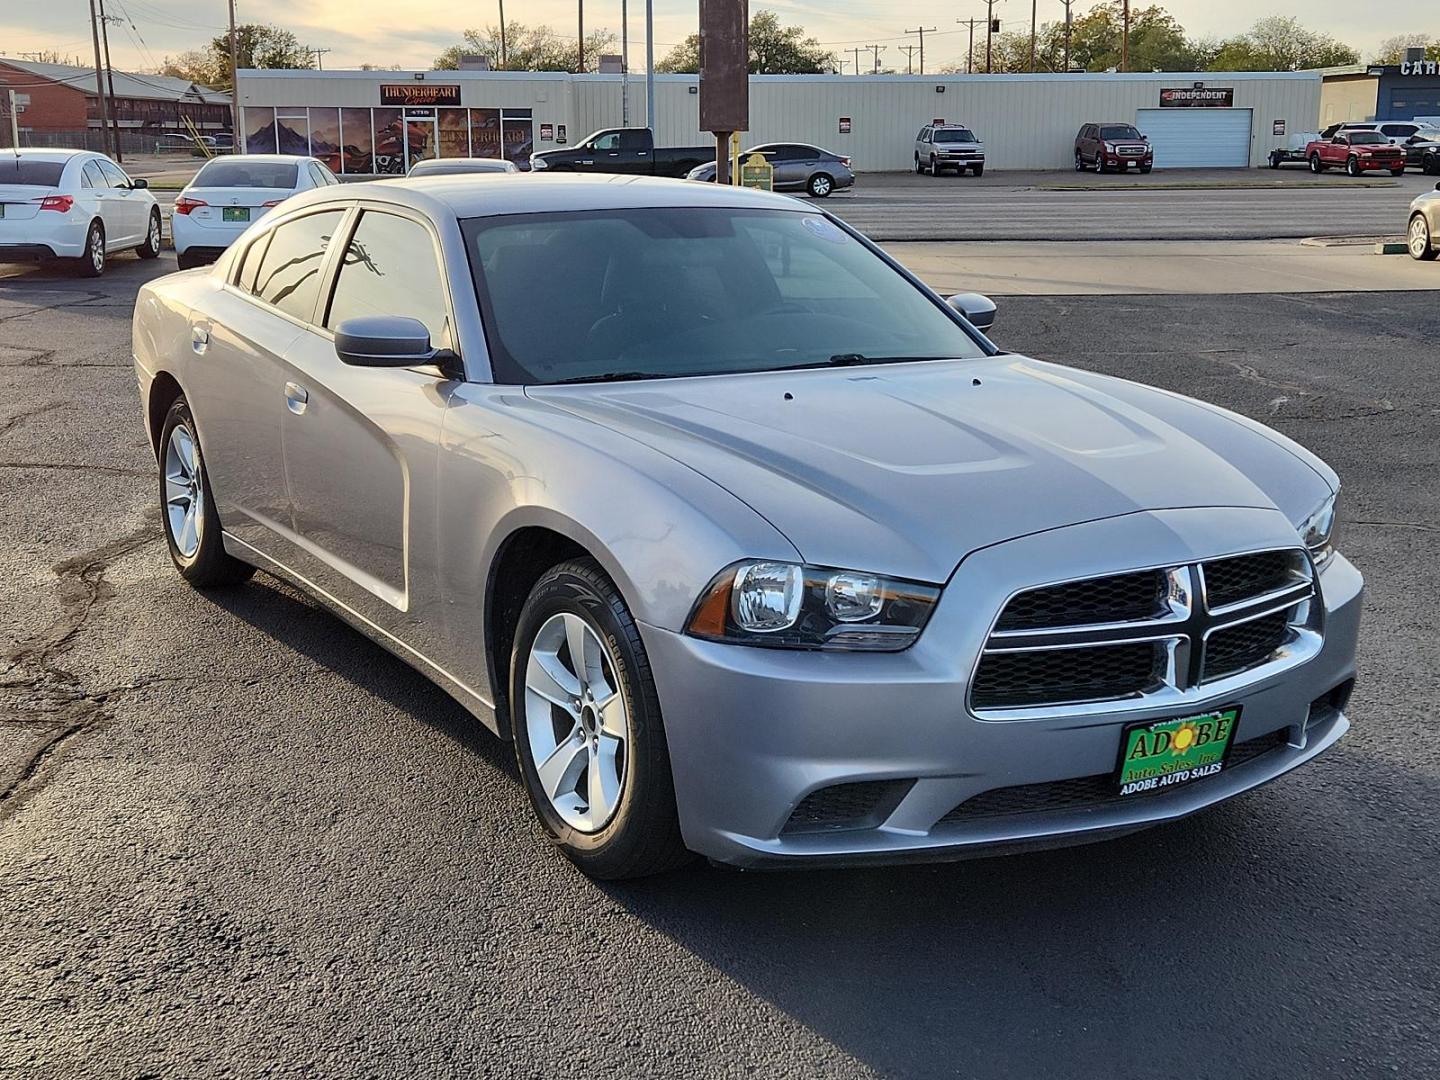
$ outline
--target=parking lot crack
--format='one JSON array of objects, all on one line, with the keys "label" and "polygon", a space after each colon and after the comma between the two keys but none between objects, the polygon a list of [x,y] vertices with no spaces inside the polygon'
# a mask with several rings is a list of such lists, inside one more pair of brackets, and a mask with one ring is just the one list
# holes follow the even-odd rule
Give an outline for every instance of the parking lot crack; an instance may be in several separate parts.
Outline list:
[{"label": "parking lot crack", "polygon": [[11,417],[0,425],[0,435],[4,435],[27,420],[64,407],[65,403],[60,401],[52,401],[20,412]]}]

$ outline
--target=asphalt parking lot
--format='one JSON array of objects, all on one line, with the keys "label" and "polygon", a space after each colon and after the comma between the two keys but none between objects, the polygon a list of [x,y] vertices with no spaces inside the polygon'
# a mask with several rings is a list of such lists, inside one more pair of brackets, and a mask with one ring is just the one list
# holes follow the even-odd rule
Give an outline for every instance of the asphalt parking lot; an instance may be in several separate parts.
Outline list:
[{"label": "asphalt parking lot", "polygon": [[1367,574],[1370,590],[1351,733],[1331,753],[1274,784],[1173,826],[1086,848],[933,867],[778,875],[694,869],[624,886],[591,884],[541,844],[509,753],[423,678],[266,576],[228,594],[197,595],[170,568],[128,355],[130,309],[139,282],[174,267],[168,252],[157,266],[122,255],[99,282],[8,266],[0,283],[0,857],[0,1076],[792,1076],[1421,1077],[1440,1071],[1440,946],[1431,930],[1440,900],[1435,670],[1440,669],[1440,379],[1435,366],[1440,314],[1433,291],[1251,295],[1031,296],[1004,299],[994,337],[1005,347],[1191,393],[1269,422],[1328,458],[1346,482],[1344,550]]}]

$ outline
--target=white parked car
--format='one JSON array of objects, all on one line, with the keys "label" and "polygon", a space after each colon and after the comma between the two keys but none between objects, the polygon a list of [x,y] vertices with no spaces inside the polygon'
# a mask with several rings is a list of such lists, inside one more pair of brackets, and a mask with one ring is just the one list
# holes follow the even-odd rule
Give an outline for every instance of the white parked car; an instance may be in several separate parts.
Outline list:
[{"label": "white parked car", "polygon": [[426,159],[413,164],[408,175],[414,177],[472,174],[518,174],[520,171],[514,163],[506,159],[490,158],[443,158],[439,159]]},{"label": "white parked car", "polygon": [[175,201],[172,234],[180,270],[214,262],[252,223],[293,194],[340,183],[324,164],[311,157],[283,155],[229,155],[208,161]]},{"label": "white parked car", "polygon": [[103,274],[108,254],[134,248],[142,258],[153,259],[160,254],[162,217],[145,179],[131,179],[119,166],[103,155],[87,151],[56,149],[0,152],[0,262],[55,258],[69,259],[80,274],[93,277]]}]

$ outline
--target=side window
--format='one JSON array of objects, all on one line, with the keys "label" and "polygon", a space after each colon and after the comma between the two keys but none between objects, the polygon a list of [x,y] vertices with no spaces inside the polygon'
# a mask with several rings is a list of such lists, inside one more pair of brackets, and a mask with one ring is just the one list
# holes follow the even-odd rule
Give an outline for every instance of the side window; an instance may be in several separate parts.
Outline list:
[{"label": "side window", "polygon": [[98,189],[109,187],[95,160],[85,162],[82,172],[82,186]]},{"label": "side window", "polygon": [[253,291],[258,298],[303,321],[311,320],[319,286],[319,278],[327,248],[344,215],[342,209],[313,214],[284,223],[273,231],[270,242],[261,260]]},{"label": "side window", "polygon": [[597,151],[614,151],[618,150],[620,143],[620,135],[616,132],[609,132],[595,139],[592,148]]},{"label": "side window", "polygon": [[308,164],[308,169],[312,182],[317,188],[327,186],[328,184],[317,163],[312,162]]},{"label": "side window", "polygon": [[110,187],[122,189],[129,187],[130,183],[128,178],[119,167],[108,160],[102,159],[94,159],[96,164]]},{"label": "side window", "polygon": [[340,183],[338,179],[325,163],[317,163],[316,166],[326,185],[332,186],[336,186]]},{"label": "side window", "polygon": [[639,130],[626,130],[620,137],[620,148],[629,151],[645,151],[650,148],[645,133]]},{"label": "side window", "polygon": [[446,292],[431,234],[424,226],[410,219],[377,211],[365,211],[345,251],[324,325],[333,329],[348,319],[373,315],[403,316],[417,319],[427,327],[434,347],[451,347]]},{"label": "side window", "polygon": [[795,145],[783,145],[776,147],[775,160],[782,162],[803,160],[813,155],[805,148]]}]

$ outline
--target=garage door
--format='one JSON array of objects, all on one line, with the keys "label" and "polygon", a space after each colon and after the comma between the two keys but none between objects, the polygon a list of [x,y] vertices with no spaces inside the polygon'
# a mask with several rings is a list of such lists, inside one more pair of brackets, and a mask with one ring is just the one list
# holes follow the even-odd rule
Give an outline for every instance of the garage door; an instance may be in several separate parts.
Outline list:
[{"label": "garage door", "polygon": [[1252,111],[1247,109],[1171,108],[1139,110],[1136,125],[1152,141],[1156,168],[1247,167],[1250,163]]}]

